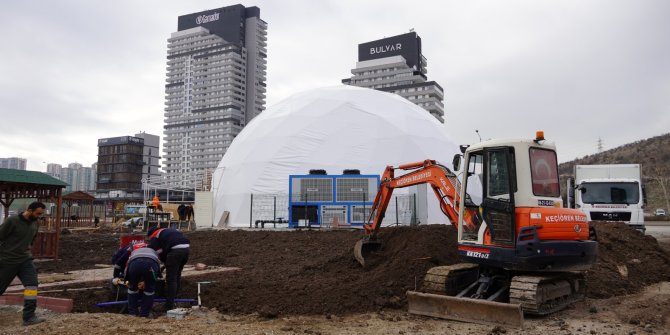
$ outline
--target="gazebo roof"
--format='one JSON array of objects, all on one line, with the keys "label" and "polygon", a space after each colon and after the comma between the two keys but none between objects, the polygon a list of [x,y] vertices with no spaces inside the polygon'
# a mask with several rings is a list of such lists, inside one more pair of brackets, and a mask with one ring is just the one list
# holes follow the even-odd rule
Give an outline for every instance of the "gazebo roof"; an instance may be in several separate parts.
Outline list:
[{"label": "gazebo roof", "polygon": [[96,199],[94,196],[88,193],[81,191],[76,191],[72,192],[68,192],[64,193],[62,199],[65,200],[85,200],[92,201]]},{"label": "gazebo roof", "polygon": [[63,188],[67,186],[67,183],[41,172],[12,169],[0,168],[0,183],[12,183],[33,184],[55,186],[59,186]]}]

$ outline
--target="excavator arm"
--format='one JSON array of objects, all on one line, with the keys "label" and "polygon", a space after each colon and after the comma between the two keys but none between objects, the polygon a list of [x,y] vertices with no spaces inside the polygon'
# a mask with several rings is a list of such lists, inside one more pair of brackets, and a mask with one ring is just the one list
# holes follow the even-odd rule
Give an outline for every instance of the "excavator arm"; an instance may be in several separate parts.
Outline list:
[{"label": "excavator arm", "polygon": [[[393,193],[396,188],[402,188],[426,183],[430,185],[439,201],[442,212],[449,218],[453,227],[457,228],[459,216],[456,207],[459,202],[460,182],[451,170],[433,160],[428,160],[400,165],[397,167],[387,166],[382,176],[377,194],[371,209],[371,214],[364,228],[366,236],[357,242],[354,248],[354,255],[361,265],[365,266],[365,257],[381,247],[381,242],[377,236]],[[472,225],[468,219],[471,215],[466,211],[464,223],[468,229]],[[412,171],[395,178],[395,170]]]},{"label": "excavator arm", "polygon": [[[433,160],[423,160],[425,161],[404,164],[397,167],[387,166],[383,174],[380,182],[380,186],[371,209],[371,215],[364,227],[366,235],[371,239],[375,239],[392,196],[393,191],[397,188],[402,188],[426,183],[430,185],[439,201],[441,210],[449,219],[454,227],[458,221],[458,214],[455,207],[459,200],[460,183],[454,173],[449,169]],[[396,170],[412,171],[399,177],[394,176]]]}]

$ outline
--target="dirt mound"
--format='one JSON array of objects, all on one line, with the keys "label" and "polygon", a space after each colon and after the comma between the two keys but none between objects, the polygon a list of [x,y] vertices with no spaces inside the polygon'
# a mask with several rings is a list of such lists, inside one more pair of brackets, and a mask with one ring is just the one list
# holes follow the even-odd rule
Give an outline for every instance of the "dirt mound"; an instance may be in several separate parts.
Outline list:
[{"label": "dirt mound", "polygon": [[[242,231],[193,234],[189,236],[194,245],[193,260],[210,264],[220,262],[228,266],[238,266],[245,269],[238,274],[220,275],[217,283],[205,289],[206,299],[214,302],[219,310],[225,313],[251,313],[260,311],[269,316],[283,314],[337,314],[375,310],[385,307],[398,308],[405,306],[405,292],[421,282],[427,269],[438,264],[448,264],[456,262],[455,232],[442,226],[384,228],[379,236],[386,242],[379,258],[386,260],[374,267],[363,269],[353,258],[353,245],[362,235],[360,231],[342,231],[254,232]],[[213,250],[209,245],[217,245],[220,252],[214,253],[201,250]],[[192,288],[186,295],[195,293]]]},{"label": "dirt mound", "polygon": [[[242,271],[213,274],[184,278],[181,297],[196,298],[198,281],[215,281],[202,287],[203,304],[229,314],[244,314],[257,313],[268,318],[291,314],[314,315],[336,315],[374,311],[386,308],[406,308],[405,291],[420,287],[426,270],[433,266],[457,263],[456,233],[451,226],[437,225],[423,225],[414,227],[385,227],[379,232],[385,247],[379,253],[376,264],[363,268],[353,259],[353,245],[362,235],[362,231],[201,231],[188,234],[192,247],[189,265],[201,262],[210,265],[241,267]],[[670,279],[670,260],[653,238],[637,233],[624,225],[606,224],[596,227],[601,247],[598,261],[587,276],[590,297],[605,297],[635,292],[647,284]],[[94,254],[84,259],[80,250],[67,244],[83,245],[72,235],[63,238],[62,250],[74,250],[71,256],[79,260],[78,266],[107,263],[119,242],[107,236]],[[109,300],[108,291],[72,291],[58,295],[75,298],[75,311],[101,311],[91,303]],[[61,252],[64,264],[76,264],[65,256],[69,251]],[[628,275],[621,275],[623,265]]]},{"label": "dirt mound", "polygon": [[656,239],[648,235],[644,235],[622,223],[599,223],[595,225],[599,244],[599,253],[597,261],[593,268],[586,274],[588,291],[588,296],[594,298],[605,298],[637,292],[646,285],[657,282],[670,280],[670,257],[659,245]]},{"label": "dirt mound", "polygon": [[60,234],[59,260],[39,261],[34,263],[39,273],[61,273],[74,270],[81,270],[89,268],[93,268],[95,264],[110,264],[112,256],[119,246],[120,235],[109,233],[104,234],[98,233],[79,233],[64,234]]}]

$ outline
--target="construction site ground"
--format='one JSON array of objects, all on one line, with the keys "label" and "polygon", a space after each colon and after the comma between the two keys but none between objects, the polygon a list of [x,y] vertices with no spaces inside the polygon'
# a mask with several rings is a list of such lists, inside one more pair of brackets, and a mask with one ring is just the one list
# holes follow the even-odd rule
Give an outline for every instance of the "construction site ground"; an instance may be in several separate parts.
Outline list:
[{"label": "construction site ground", "polygon": [[[449,225],[423,225],[412,227],[385,227],[380,232],[386,248],[364,269],[353,259],[352,250],[354,243],[363,236],[361,230],[301,230],[297,231],[241,230],[199,231],[187,233],[192,245],[189,265],[200,263],[219,268],[240,268],[234,271],[195,273],[183,278],[182,298],[197,298],[197,282],[213,282],[202,286],[202,308],[193,310],[182,320],[169,319],[157,311],[156,318],[148,320],[117,314],[118,307],[96,308],[95,303],[116,299],[107,285],[110,278],[43,287],[41,295],[74,299],[74,313],[60,314],[39,310],[49,321],[32,327],[21,327],[20,306],[0,306],[0,334],[32,333],[49,334],[169,333],[224,334],[565,334],[670,334],[670,234],[644,235],[621,224],[607,224],[596,226],[599,243],[599,258],[587,275],[588,299],[547,317],[527,317],[523,329],[465,323],[412,315],[407,313],[406,291],[421,287],[423,276],[430,267],[456,263],[456,234]],[[119,235],[113,231],[97,231],[62,235],[59,261],[36,262],[41,278],[99,267],[110,262],[111,256],[119,245]]]}]

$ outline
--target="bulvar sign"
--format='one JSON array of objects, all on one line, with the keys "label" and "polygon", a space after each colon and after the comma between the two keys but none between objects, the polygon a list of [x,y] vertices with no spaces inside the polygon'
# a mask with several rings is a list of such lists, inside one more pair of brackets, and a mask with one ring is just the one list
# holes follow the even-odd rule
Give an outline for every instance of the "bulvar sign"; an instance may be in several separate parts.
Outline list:
[{"label": "bulvar sign", "polygon": [[421,43],[420,39],[415,32],[412,32],[404,34],[390,37],[364,43],[358,45],[358,62],[395,56],[402,56],[410,67],[414,67],[418,70],[422,70],[421,55]]},{"label": "bulvar sign", "polygon": [[403,49],[402,48],[402,44],[400,43],[395,43],[397,44],[385,45],[381,46],[373,47],[370,48],[370,55],[383,53],[391,51],[395,51]]}]

